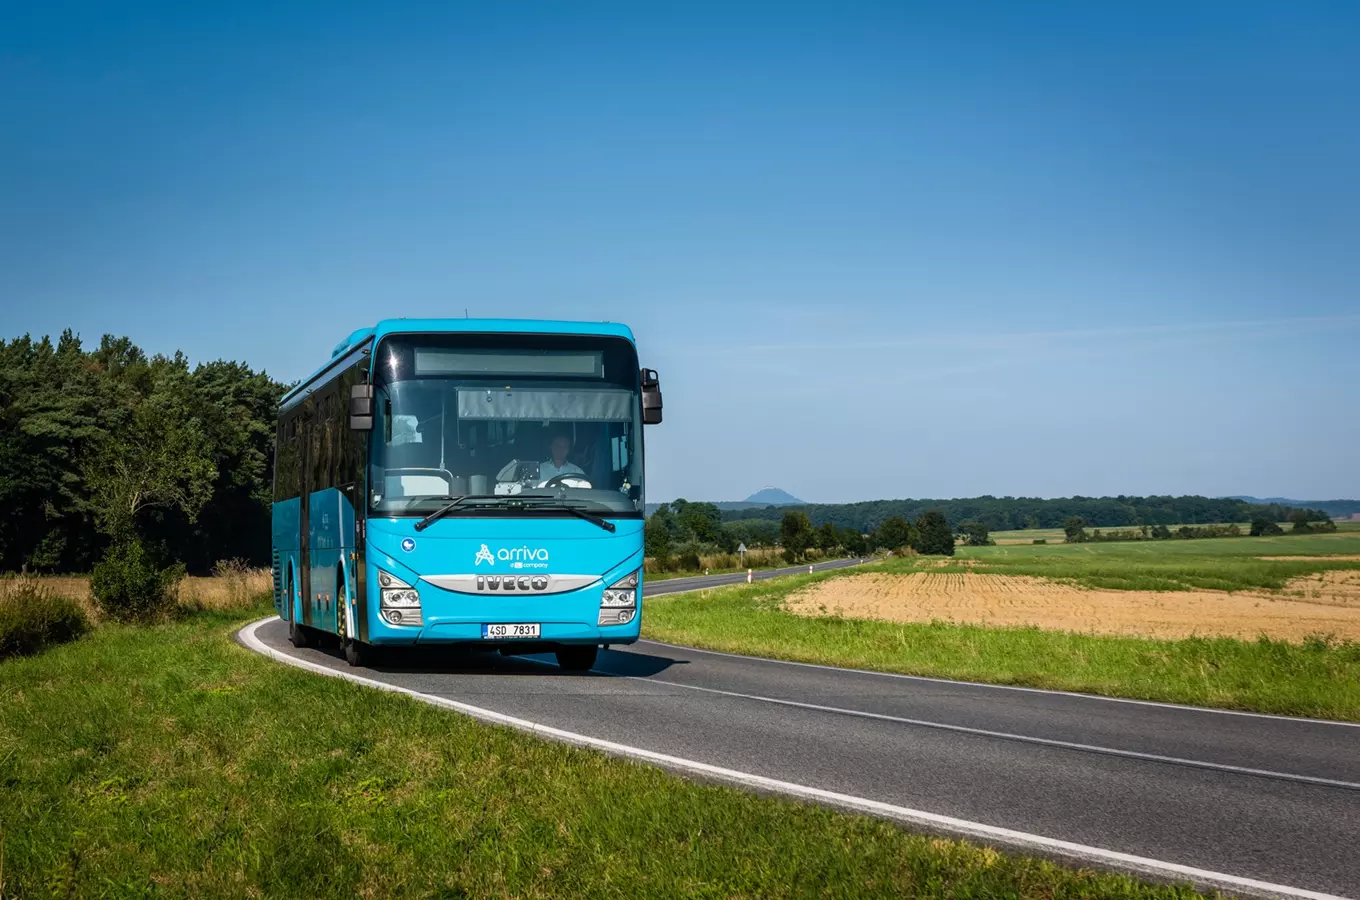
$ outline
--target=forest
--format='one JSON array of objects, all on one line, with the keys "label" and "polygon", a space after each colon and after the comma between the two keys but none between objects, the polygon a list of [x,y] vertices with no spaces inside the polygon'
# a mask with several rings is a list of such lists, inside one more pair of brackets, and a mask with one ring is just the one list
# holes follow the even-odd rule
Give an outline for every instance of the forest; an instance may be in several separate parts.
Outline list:
[{"label": "forest", "polygon": [[25,337],[0,342],[0,531],[0,570],[88,572],[115,539],[130,535],[193,571],[206,571],[219,559],[239,558],[255,565],[268,565],[270,550],[270,510],[275,408],[287,386],[243,363],[220,360],[191,366],[183,354],[149,356],[126,337],[104,336],[96,347],[85,349],[80,338],[68,330],[55,341]]}]

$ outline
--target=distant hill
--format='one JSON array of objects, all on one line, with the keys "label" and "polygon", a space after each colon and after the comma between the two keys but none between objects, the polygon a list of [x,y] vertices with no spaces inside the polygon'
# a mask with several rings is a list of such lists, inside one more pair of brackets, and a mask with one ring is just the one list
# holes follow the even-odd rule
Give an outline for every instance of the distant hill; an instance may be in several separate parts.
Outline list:
[{"label": "distant hill", "polygon": [[747,497],[744,503],[760,506],[806,505],[804,501],[776,487],[766,487]]},{"label": "distant hill", "polygon": [[1273,504],[1298,508],[1319,509],[1334,517],[1341,518],[1347,517],[1360,512],[1360,500],[1350,499],[1318,500],[1301,500],[1277,497],[1263,498],[1241,495],[1228,498],[1243,501],[1254,504]]}]

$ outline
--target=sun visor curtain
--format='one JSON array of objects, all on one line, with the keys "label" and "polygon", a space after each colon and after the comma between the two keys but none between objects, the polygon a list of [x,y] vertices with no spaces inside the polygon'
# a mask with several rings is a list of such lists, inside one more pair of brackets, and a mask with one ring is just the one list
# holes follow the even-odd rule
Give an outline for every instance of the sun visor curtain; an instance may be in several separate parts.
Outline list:
[{"label": "sun visor curtain", "polygon": [[625,390],[509,390],[459,389],[458,394],[458,417],[463,420],[512,420],[627,422],[633,419],[633,394]]}]

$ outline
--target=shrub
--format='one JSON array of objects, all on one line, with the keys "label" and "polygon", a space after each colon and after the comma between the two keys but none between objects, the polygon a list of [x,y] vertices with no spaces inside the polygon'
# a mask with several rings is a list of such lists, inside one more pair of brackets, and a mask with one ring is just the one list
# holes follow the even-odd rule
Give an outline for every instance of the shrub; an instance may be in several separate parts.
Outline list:
[{"label": "shrub", "polygon": [[89,621],[84,611],[75,600],[53,592],[32,578],[22,576],[0,580],[0,659],[16,655],[34,653],[49,645],[73,640],[89,630]]},{"label": "shrub", "polygon": [[1250,530],[1250,536],[1260,536],[1282,534],[1283,530],[1280,526],[1271,519],[1264,516],[1257,516],[1252,519]]},{"label": "shrub", "polygon": [[701,569],[702,565],[697,552],[691,550],[680,554],[678,558],[678,569],[682,571],[697,571]]},{"label": "shrub", "polygon": [[183,564],[160,565],[152,553],[139,541],[132,540],[115,544],[95,567],[90,582],[91,591],[103,614],[119,621],[150,621],[164,618],[175,609],[177,602],[177,588],[185,572]]},{"label": "shrub", "polygon": [[1035,539],[1031,542],[1034,544],[1046,544],[1048,540],[1040,538],[1042,539]]}]

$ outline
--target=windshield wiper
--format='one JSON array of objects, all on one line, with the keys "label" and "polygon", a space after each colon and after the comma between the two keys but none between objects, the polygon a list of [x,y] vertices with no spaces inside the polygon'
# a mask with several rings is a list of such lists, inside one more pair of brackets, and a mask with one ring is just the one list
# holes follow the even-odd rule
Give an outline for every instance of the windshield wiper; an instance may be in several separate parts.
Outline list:
[{"label": "windshield wiper", "polygon": [[416,531],[422,531],[435,521],[461,507],[471,508],[477,506],[502,506],[510,508],[524,508],[530,506],[539,508],[560,509],[612,533],[617,530],[617,526],[612,522],[584,510],[578,506],[560,501],[553,497],[529,495],[487,495],[466,495],[454,498],[450,502],[435,510],[414,525]]},{"label": "windshield wiper", "polygon": [[616,525],[612,522],[585,510],[578,506],[558,501],[552,498],[537,498],[529,497],[522,500],[537,500],[532,505],[540,508],[557,509],[564,510],[575,516],[591,523],[613,534],[617,529]]},{"label": "windshield wiper", "polygon": [[495,495],[474,495],[470,494],[450,499],[449,503],[437,509],[415,524],[415,531],[422,531],[435,521],[466,503],[477,501],[500,500],[505,498]]}]

